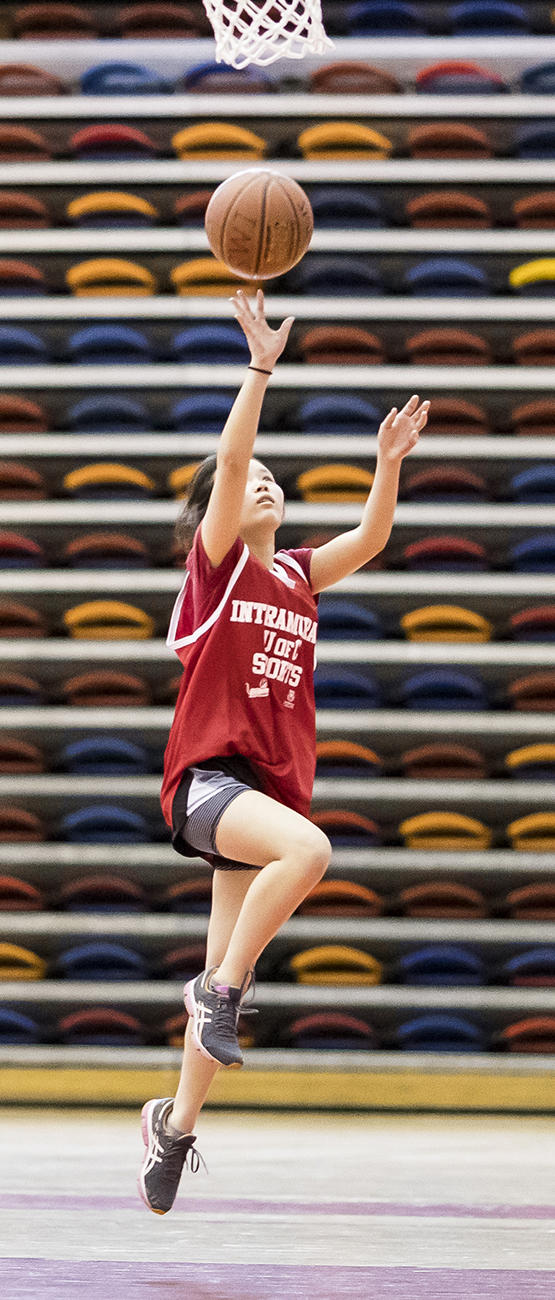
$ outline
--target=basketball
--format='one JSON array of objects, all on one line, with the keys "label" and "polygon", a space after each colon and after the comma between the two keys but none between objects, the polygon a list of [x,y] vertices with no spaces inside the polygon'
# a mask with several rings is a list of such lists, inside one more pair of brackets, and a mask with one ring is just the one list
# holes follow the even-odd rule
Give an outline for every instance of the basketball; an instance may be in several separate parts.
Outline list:
[{"label": "basketball", "polygon": [[299,261],[307,250],[313,232],[313,215],[309,200],[302,188],[292,178],[264,169],[250,169],[231,175],[215,190],[208,204],[205,217],[205,229],[212,252],[234,273],[248,279],[265,280],[285,273]]}]

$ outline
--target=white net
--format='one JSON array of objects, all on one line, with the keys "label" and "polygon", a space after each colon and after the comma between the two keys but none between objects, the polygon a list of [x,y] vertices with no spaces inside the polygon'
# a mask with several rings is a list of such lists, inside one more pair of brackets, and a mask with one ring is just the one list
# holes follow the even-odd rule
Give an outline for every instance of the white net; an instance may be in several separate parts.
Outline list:
[{"label": "white net", "polygon": [[253,63],[263,66],[281,58],[302,58],[308,52],[323,53],[333,44],[327,36],[323,25],[320,0],[203,0],[204,6],[213,28],[216,41],[216,59],[239,69]]}]

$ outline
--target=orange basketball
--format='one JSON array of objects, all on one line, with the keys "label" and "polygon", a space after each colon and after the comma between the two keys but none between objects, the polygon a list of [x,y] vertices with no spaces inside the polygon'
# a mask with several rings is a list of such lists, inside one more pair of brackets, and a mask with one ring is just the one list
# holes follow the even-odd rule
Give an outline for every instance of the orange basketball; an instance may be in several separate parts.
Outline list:
[{"label": "orange basketball", "polygon": [[302,188],[288,176],[260,168],[235,173],[217,188],[209,201],[205,217],[205,228],[212,252],[233,272],[247,279],[262,280],[284,274],[300,260],[308,248],[313,231],[313,216],[310,203]]}]

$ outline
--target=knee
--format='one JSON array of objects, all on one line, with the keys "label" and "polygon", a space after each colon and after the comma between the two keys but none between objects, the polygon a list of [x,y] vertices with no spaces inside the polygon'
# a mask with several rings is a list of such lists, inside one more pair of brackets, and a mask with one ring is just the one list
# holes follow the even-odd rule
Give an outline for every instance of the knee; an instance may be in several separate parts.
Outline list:
[{"label": "knee", "polygon": [[328,867],[332,852],[332,847],[328,838],[317,826],[311,826],[310,831],[303,839],[302,844],[299,848],[299,858],[307,883],[311,887],[322,879]]}]

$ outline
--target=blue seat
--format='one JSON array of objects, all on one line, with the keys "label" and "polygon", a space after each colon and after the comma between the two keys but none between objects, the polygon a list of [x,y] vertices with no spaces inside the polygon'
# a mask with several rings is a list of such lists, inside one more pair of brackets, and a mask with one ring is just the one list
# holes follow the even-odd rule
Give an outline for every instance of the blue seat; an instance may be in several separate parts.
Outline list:
[{"label": "blue seat", "polygon": [[113,736],[93,735],[67,744],[62,750],[61,756],[62,764],[67,771],[77,774],[90,775],[121,775],[146,774],[152,769],[146,748],[121,737]]},{"label": "blue seat", "polygon": [[484,1051],[487,1045],[486,1031],[465,1017],[438,1012],[413,1016],[401,1023],[395,1034],[396,1044],[401,1049],[410,1051],[459,1052]]},{"label": "blue seat", "polygon": [[423,20],[420,8],[403,0],[361,0],[347,8],[347,19],[348,34],[353,37],[392,36],[406,35],[417,36],[425,36],[428,30]]},{"label": "blue seat", "polygon": [[318,668],[315,675],[315,696],[317,708],[348,708],[371,709],[381,707],[381,693],[379,685],[371,676],[358,671],[343,669],[325,670]]},{"label": "blue seat", "polygon": [[328,296],[381,296],[384,292],[384,286],[380,269],[361,258],[350,256],[333,256],[324,255],[308,257],[286,276],[286,286],[302,294]]},{"label": "blue seat", "polygon": [[355,226],[374,228],[384,228],[388,223],[384,214],[381,195],[377,194],[366,187],[351,185],[343,187],[337,185],[325,186],[313,186],[309,193],[315,224],[319,228],[344,228],[350,230]]},{"label": "blue seat", "polygon": [[531,66],[522,73],[521,80],[521,88],[524,93],[539,94],[555,94],[555,61],[549,61],[544,63]]},{"label": "blue seat", "polygon": [[550,159],[555,158],[555,123],[551,120],[523,124],[515,130],[514,145],[514,152],[517,157],[523,159]]},{"label": "blue seat", "polygon": [[518,543],[511,547],[508,554],[509,562],[513,570],[520,572],[529,572],[548,573],[555,572],[555,533],[545,533],[536,535]]},{"label": "blue seat", "polygon": [[552,504],[555,500],[555,464],[545,463],[533,466],[521,471],[512,477],[509,485],[513,500],[523,504]]},{"label": "blue seat", "polygon": [[330,394],[324,393],[310,396],[302,400],[298,409],[298,418],[299,426],[303,432],[322,434],[355,433],[376,434],[384,413],[371,401],[350,392]]},{"label": "blue seat", "polygon": [[318,630],[320,638],[338,640],[379,640],[383,635],[382,623],[377,613],[358,602],[348,600],[344,598],[324,596],[320,601]]},{"label": "blue seat", "polygon": [[530,32],[530,17],[524,5],[516,3],[512,0],[459,0],[459,3],[451,4],[447,11],[455,33],[471,36],[519,35]]},{"label": "blue seat", "polygon": [[219,391],[217,392],[191,393],[177,400],[171,408],[171,422],[173,427],[182,432],[220,432],[226,421],[234,401],[234,395]]},{"label": "blue seat", "polygon": [[208,364],[228,363],[247,364],[251,355],[245,336],[239,326],[231,323],[198,324],[180,330],[172,337],[171,348],[176,358],[185,364]]},{"label": "blue seat", "polygon": [[187,93],[194,91],[220,94],[220,86],[226,84],[222,93],[233,93],[274,92],[275,84],[271,77],[260,68],[250,65],[240,69],[232,68],[229,64],[206,61],[192,66],[185,72],[182,82],[183,90]]},{"label": "blue seat", "polygon": [[141,330],[117,323],[99,324],[77,329],[70,334],[67,341],[67,349],[73,363],[86,365],[93,364],[106,364],[149,363],[155,360],[152,344]]},{"label": "blue seat", "polygon": [[42,1036],[42,1032],[36,1021],[27,1014],[9,1007],[0,1007],[0,1043],[6,1045],[30,1045],[40,1043]]},{"label": "blue seat", "polygon": [[99,804],[78,809],[62,817],[61,828],[63,837],[71,842],[78,843],[138,843],[150,841],[150,836],[145,818],[139,814],[117,805]]},{"label": "blue seat", "polygon": [[145,958],[139,953],[123,944],[104,941],[93,941],[74,945],[59,954],[56,963],[58,973],[70,980],[126,981],[131,980],[142,980],[148,978],[148,966]]},{"label": "blue seat", "polygon": [[483,268],[460,258],[451,257],[426,258],[407,269],[403,276],[403,284],[407,291],[415,295],[427,297],[487,297],[490,292],[487,274]]},{"label": "blue seat", "polygon": [[480,986],[486,983],[486,973],[483,960],[478,954],[461,945],[440,943],[427,945],[402,955],[398,962],[398,975],[401,982],[409,985],[450,987],[455,986]]},{"label": "blue seat", "polygon": [[544,985],[551,986],[555,985],[555,945],[551,946],[538,946],[516,954],[503,963],[500,973],[507,983],[514,985],[521,985],[537,987]]},{"label": "blue seat", "polygon": [[81,93],[85,95],[137,95],[170,93],[174,90],[172,83],[158,73],[145,66],[126,62],[106,62],[94,66],[86,70],[81,76]]},{"label": "blue seat", "polygon": [[34,364],[47,364],[51,359],[50,350],[46,342],[32,330],[16,325],[2,325],[0,329],[0,365],[21,364],[25,365]]},{"label": "blue seat", "polygon": [[78,432],[131,432],[148,431],[151,425],[151,419],[143,402],[138,399],[115,393],[106,393],[95,395],[89,395],[80,399],[69,407],[66,419],[69,427]]},{"label": "blue seat", "polygon": [[448,668],[431,668],[410,675],[400,683],[400,696],[405,706],[414,710],[469,711],[481,710],[489,707],[484,683],[474,675]]}]

